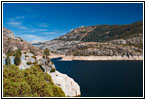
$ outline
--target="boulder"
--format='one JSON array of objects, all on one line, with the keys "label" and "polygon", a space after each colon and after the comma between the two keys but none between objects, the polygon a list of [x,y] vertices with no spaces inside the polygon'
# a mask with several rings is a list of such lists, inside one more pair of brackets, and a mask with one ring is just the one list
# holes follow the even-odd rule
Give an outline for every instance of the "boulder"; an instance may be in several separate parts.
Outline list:
[{"label": "boulder", "polygon": [[80,96],[81,94],[79,85],[71,78],[65,74],[63,74],[57,71],[56,71],[52,73],[48,72],[48,74],[50,74],[53,80],[55,85],[59,86],[65,93],[66,96],[71,97]]}]

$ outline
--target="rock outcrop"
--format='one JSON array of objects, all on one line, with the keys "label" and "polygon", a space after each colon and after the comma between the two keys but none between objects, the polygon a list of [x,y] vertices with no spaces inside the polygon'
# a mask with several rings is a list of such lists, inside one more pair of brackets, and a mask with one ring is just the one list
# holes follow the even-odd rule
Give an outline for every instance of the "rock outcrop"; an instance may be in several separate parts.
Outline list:
[{"label": "rock outcrop", "polygon": [[22,39],[19,37],[15,37],[14,33],[11,31],[5,28],[3,28],[3,52],[6,53],[9,51],[14,51],[20,49],[20,50],[34,53],[36,55],[41,55],[42,53],[41,49],[35,47],[30,44],[26,41]]},{"label": "rock outcrop", "polygon": [[54,53],[64,54],[71,48],[76,44],[80,42],[81,41],[70,41],[56,40],[52,40],[47,42],[40,44],[42,45],[34,45],[33,43],[33,45],[42,49],[49,48],[49,50],[53,52]]},{"label": "rock outcrop", "polygon": [[63,88],[61,89],[65,92],[66,96],[71,97],[80,96],[81,94],[79,85],[71,78],[65,74],[63,74],[57,71],[56,71],[53,73],[48,72],[48,74],[50,74],[53,80],[55,85],[60,86],[58,87]]},{"label": "rock outcrop", "polygon": [[83,42],[76,45],[76,46],[72,48],[68,51],[67,55],[80,56],[142,56],[143,49],[142,51],[142,49],[131,45],[121,44],[105,43],[89,42]]}]

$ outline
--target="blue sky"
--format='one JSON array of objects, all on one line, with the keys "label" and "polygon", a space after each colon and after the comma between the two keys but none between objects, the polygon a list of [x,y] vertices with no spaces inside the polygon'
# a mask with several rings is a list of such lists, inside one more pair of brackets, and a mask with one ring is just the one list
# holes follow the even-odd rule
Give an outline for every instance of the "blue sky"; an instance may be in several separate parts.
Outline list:
[{"label": "blue sky", "polygon": [[29,41],[35,40],[40,41],[50,40],[67,33],[68,32],[72,29],[82,26],[89,26],[94,25],[109,24],[113,25],[114,24],[129,24],[138,21],[143,20],[143,4],[141,3],[4,3],[3,6],[3,26],[11,30],[16,34],[14,35],[21,37],[26,40]]}]

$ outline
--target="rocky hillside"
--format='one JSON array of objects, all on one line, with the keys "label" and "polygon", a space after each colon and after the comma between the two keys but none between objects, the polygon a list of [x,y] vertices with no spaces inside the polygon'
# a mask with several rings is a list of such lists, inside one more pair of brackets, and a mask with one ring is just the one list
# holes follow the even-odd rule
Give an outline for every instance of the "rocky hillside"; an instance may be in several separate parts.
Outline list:
[{"label": "rocky hillside", "polygon": [[[117,39],[125,39],[123,40],[131,39],[135,37],[139,39],[138,43],[142,43],[143,24],[143,22],[141,21],[137,22],[136,22],[132,24],[122,25],[100,25],[90,26],[86,27],[84,26],[71,30],[72,31],[68,33],[63,36],[60,37],[54,40],[74,41],[78,41],[91,42],[105,42]],[[136,42],[135,42],[131,40],[131,41],[129,40],[130,43],[137,43],[137,40],[135,39]]]},{"label": "rocky hillside", "polygon": [[89,42],[88,42],[84,42],[80,43],[76,45],[70,49],[68,50],[67,55],[80,56],[123,56],[121,57],[128,56],[126,57],[135,56],[142,56],[142,49],[139,48],[131,45],[124,44],[120,44],[106,43]]},{"label": "rocky hillside", "polygon": [[26,41],[22,39],[19,37],[15,37],[14,33],[11,31],[5,28],[3,28],[3,52],[6,53],[9,51],[14,51],[19,49],[23,51],[28,51],[35,54],[36,55],[41,55],[42,53],[42,51],[40,49],[33,46]]},{"label": "rocky hillside", "polygon": [[[89,42],[93,42],[96,44],[96,43],[105,44],[105,43],[109,45],[110,46],[112,46],[110,50],[109,48],[108,50],[113,51],[120,52],[118,53],[111,53],[111,55],[120,55],[130,53],[134,55],[135,53],[138,54],[138,55],[141,54],[142,56],[143,40],[143,22],[141,21],[130,24],[124,25],[103,25],[85,26],[80,27],[72,30],[68,33],[62,36],[50,41],[48,41],[37,46],[43,49],[46,48],[50,49],[51,51],[59,53],[72,55],[73,54],[78,55],[74,53],[77,52],[82,52],[78,49],[82,48],[82,43],[87,44],[89,44]],[[104,52],[109,52],[104,46],[108,46],[103,44],[103,48],[97,47],[95,51],[95,48],[91,48],[89,49],[89,47],[88,45],[84,45],[85,48],[87,48],[90,50],[86,50],[85,49],[86,53],[91,54],[88,52],[94,51],[98,52],[96,51],[104,50]],[[123,51],[125,52],[121,52],[117,51],[119,47],[120,48],[122,49],[119,51]],[[137,49],[135,52],[132,48],[136,48]],[[127,50],[123,50],[122,48],[127,48]],[[104,53],[103,53],[102,54],[103,55],[108,55]],[[91,43],[93,47],[94,44]],[[138,49],[139,53],[137,53],[137,51]],[[101,54],[96,54],[97,55],[101,55]],[[94,46],[96,47],[96,45]]]}]

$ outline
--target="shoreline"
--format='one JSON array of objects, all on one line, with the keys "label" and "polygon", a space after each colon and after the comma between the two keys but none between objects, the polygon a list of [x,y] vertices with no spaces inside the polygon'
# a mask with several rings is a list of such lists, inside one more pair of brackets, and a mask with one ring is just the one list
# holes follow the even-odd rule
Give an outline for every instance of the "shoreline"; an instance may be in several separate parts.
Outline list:
[{"label": "shoreline", "polygon": [[111,61],[114,60],[112,61],[116,60],[114,61],[123,60],[143,60],[143,56],[128,56],[130,57],[123,56],[125,57],[119,56],[72,56],[58,55],[54,55],[50,56],[51,60],[53,58],[57,58],[61,57],[61,60],[59,61],[69,61],[78,60],[93,61],[107,61],[105,60],[110,61]]}]

